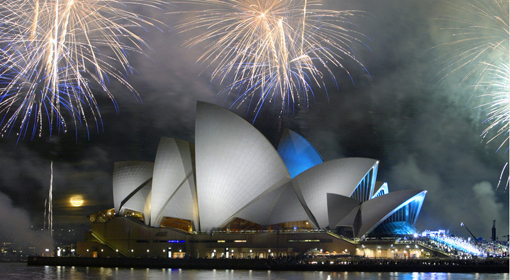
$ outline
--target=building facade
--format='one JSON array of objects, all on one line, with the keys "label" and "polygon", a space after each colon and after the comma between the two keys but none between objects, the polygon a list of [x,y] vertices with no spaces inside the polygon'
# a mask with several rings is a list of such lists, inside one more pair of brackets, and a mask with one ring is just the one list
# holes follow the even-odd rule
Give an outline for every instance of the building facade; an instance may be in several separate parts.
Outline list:
[{"label": "building facade", "polygon": [[[115,163],[113,178],[114,208],[90,216],[93,223],[88,241],[97,243],[98,248],[126,256],[170,256],[188,254],[207,257],[266,257],[276,254],[298,254],[310,251],[356,254],[355,240],[373,235],[411,234],[426,194],[426,190],[405,190],[390,193],[387,182],[377,182],[378,160],[364,158],[343,158],[325,162],[309,142],[297,133],[285,129],[277,149],[254,127],[236,114],[215,105],[199,102],[197,108],[195,143],[169,138],[161,139],[154,162],[127,161]],[[84,245],[78,248],[82,254],[98,251]]]}]

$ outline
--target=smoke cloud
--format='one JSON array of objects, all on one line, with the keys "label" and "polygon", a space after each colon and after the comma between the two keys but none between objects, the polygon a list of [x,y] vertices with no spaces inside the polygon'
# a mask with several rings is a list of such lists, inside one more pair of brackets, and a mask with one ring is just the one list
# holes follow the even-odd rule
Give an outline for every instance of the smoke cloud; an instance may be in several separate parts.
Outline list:
[{"label": "smoke cloud", "polygon": [[[6,195],[0,192],[0,224],[2,225],[0,228],[0,236],[3,237],[2,241],[10,241],[16,246],[31,253],[36,253],[40,254],[44,252],[45,249],[53,249],[53,241],[48,231],[41,231],[40,228],[33,228],[31,219],[27,211],[17,207],[14,207],[10,198]],[[36,251],[27,251],[28,247],[36,247]]]},{"label": "smoke cloud", "polygon": [[508,227],[508,216],[503,215],[504,207],[503,203],[497,198],[496,193],[494,187],[490,182],[485,181],[476,184],[473,186],[474,198],[478,203],[477,205],[480,226],[483,230],[483,234],[486,236],[491,232],[487,230],[492,227],[492,220],[489,218],[492,217],[497,222],[496,224],[500,229],[503,233]]}]

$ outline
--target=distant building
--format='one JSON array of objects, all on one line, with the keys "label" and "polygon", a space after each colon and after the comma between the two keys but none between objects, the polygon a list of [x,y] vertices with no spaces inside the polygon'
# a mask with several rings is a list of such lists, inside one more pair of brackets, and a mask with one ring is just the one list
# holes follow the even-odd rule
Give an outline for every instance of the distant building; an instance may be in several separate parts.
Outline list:
[{"label": "distant building", "polygon": [[187,254],[197,257],[262,257],[303,253],[312,250],[351,254],[356,254],[356,239],[372,236],[385,236],[415,234],[414,226],[426,194],[426,190],[406,190],[389,193],[387,183],[376,182],[379,161],[365,158],[343,158],[325,162],[309,142],[293,131],[285,130],[277,149],[255,128],[236,114],[215,105],[199,102],[197,108],[195,144],[176,139],[162,138],[154,162],[127,161],[115,163],[113,177],[114,208],[89,216],[93,223],[88,242],[78,244],[77,255],[100,255],[101,251],[129,256],[181,257]]}]

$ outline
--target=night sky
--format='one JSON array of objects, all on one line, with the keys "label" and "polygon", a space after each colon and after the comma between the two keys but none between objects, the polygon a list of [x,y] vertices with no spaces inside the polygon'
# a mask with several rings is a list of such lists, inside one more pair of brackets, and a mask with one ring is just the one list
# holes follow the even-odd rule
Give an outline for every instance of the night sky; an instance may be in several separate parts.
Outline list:
[{"label": "night sky", "polygon": [[[253,124],[276,146],[284,128],[292,129],[310,141],[326,161],[344,157],[366,157],[380,160],[377,180],[387,182],[390,190],[424,189],[428,192],[416,225],[419,230],[447,229],[453,234],[469,237],[469,233],[459,225],[463,222],[478,237],[490,240],[492,221],[496,220],[499,240],[509,233],[509,201],[505,183],[496,189],[502,168],[508,160],[508,144],[496,153],[501,140],[488,144],[479,137],[486,125],[482,123],[485,117],[470,83],[458,84],[462,72],[440,81],[440,50],[433,48],[449,39],[436,20],[439,13],[447,13],[443,1],[391,0],[351,0],[345,1],[325,0],[327,8],[343,10],[353,9],[367,12],[367,16],[354,19],[355,29],[366,35],[364,40],[368,47],[356,44],[352,46],[368,73],[356,64],[346,62],[354,82],[340,69],[337,74],[338,90],[329,82],[328,93],[317,88],[308,108],[300,108],[282,115],[269,103]],[[150,42],[152,50],[145,50],[149,57],[133,54],[130,58],[138,73],[127,78],[143,98],[141,103],[127,90],[113,81],[110,85],[120,109],[116,112],[110,100],[100,92],[96,94],[104,122],[98,131],[92,122],[89,137],[84,127],[78,128],[77,137],[74,129],[50,137],[46,134],[33,140],[27,137],[18,141],[14,134],[0,140],[0,234],[30,239],[32,234],[22,235],[31,225],[42,226],[44,205],[50,183],[50,162],[54,161],[54,224],[88,224],[87,215],[113,207],[112,174],[114,162],[129,160],[154,161],[160,137],[171,137],[194,142],[195,105],[198,100],[228,107],[232,99],[217,95],[225,86],[210,82],[211,69],[196,61],[204,46],[187,49],[181,45],[192,34],[179,34],[173,28],[179,16],[148,8],[137,11],[153,17],[168,25],[139,32]],[[83,207],[71,207],[69,200],[72,194],[82,194],[86,201]],[[234,112],[252,122],[253,112],[234,108]],[[178,6],[169,6],[165,12],[177,11]]]}]

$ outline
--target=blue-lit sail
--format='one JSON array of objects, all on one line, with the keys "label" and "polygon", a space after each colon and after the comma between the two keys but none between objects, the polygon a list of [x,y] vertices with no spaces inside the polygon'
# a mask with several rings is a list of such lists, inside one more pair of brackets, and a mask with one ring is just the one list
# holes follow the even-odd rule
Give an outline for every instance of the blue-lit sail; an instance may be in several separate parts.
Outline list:
[{"label": "blue-lit sail", "polygon": [[300,135],[290,130],[286,129],[281,138],[277,150],[284,162],[292,179],[304,171],[323,162],[322,158],[312,145],[304,138]]},{"label": "blue-lit sail", "polygon": [[392,234],[397,235],[408,234],[412,234],[416,233],[414,226],[424,201],[426,193],[426,191],[424,191],[410,199],[405,202],[399,207],[387,218],[379,225],[372,232],[372,234]]},{"label": "blue-lit sail", "polygon": [[368,200],[372,198],[374,187],[376,181],[378,165],[377,163],[364,177],[360,182],[350,197],[361,202],[367,201]]},{"label": "blue-lit sail", "polygon": [[376,189],[378,190],[376,191],[375,191],[371,199],[378,197],[382,195],[388,194],[389,193],[389,189],[387,183],[385,182],[376,182],[375,190]]}]

